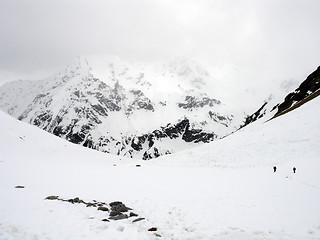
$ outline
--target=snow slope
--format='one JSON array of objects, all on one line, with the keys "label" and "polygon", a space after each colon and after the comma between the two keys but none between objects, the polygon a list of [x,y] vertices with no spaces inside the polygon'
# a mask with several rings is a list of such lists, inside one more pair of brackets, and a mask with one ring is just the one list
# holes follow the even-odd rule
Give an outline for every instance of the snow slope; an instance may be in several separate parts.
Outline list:
[{"label": "snow slope", "polygon": [[[320,239],[320,181],[319,177],[320,165],[319,161],[320,149],[320,98],[317,98],[294,111],[271,121],[264,123],[262,119],[221,140],[186,151],[150,161],[132,160],[121,160],[117,157],[83,148],[53,136],[34,127],[18,121],[2,113],[0,115],[0,130],[2,135],[0,141],[0,239],[126,239],[162,239],[263,240],[289,240]],[[65,199],[79,197],[87,201],[95,200],[109,202],[117,200],[122,201],[145,220],[132,224],[132,218],[102,223],[101,219],[109,217],[107,213],[79,204],[43,199],[49,195],[58,195]],[[150,227],[157,227],[157,234],[147,231]],[[273,165],[277,165],[278,171],[274,174],[272,170]],[[292,173],[292,166],[297,166],[297,174]],[[15,185],[25,185],[24,189],[16,189]],[[142,167],[134,167],[139,163]]]}]

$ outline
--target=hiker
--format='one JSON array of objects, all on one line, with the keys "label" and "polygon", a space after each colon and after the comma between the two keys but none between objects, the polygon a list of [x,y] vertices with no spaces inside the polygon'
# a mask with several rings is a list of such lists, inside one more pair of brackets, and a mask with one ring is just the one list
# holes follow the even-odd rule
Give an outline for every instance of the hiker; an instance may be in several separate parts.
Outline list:
[{"label": "hiker", "polygon": [[276,173],[277,168],[275,165],[273,168],[274,173],[275,171]]},{"label": "hiker", "polygon": [[296,167],[293,167],[293,172],[296,173]]}]

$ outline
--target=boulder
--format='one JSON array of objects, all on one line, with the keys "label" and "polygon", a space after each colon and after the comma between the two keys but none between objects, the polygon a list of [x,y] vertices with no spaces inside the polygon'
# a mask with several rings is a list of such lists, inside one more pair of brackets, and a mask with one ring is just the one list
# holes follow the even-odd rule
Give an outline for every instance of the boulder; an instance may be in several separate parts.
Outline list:
[{"label": "boulder", "polygon": [[126,219],[129,217],[127,216],[129,215],[125,214],[120,213],[120,214],[116,216],[112,216],[108,218],[114,220],[119,220]]},{"label": "boulder", "polygon": [[148,231],[157,231],[157,228],[155,227],[151,227],[153,228],[148,229]]},{"label": "boulder", "polygon": [[86,207],[97,207],[96,204],[92,203],[90,203],[90,202],[86,204]]},{"label": "boulder", "polygon": [[122,213],[114,211],[111,211],[109,215],[109,216],[113,217],[118,215]]},{"label": "boulder", "polygon": [[108,211],[110,210],[106,207],[100,206],[96,209],[98,210],[103,211]]},{"label": "boulder", "polygon": [[49,196],[44,199],[46,200],[58,200],[58,197],[60,196]]},{"label": "boulder", "polygon": [[118,205],[123,204],[123,203],[119,201],[115,201],[108,204],[112,207]]},{"label": "boulder", "polygon": [[138,214],[131,212],[130,211],[129,217],[137,217],[138,215]]},{"label": "boulder", "polygon": [[113,211],[120,212],[127,212],[128,210],[132,210],[132,209],[125,206],[125,204],[117,204],[119,205],[115,205],[111,206],[111,210]]},{"label": "boulder", "polygon": [[133,219],[132,223],[140,221],[145,220],[145,218],[138,218],[134,220]]}]

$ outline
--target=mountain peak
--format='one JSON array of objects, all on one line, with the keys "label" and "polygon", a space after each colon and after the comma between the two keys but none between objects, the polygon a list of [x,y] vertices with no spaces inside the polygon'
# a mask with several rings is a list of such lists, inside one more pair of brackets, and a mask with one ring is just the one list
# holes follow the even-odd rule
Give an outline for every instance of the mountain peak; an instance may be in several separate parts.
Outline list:
[{"label": "mountain peak", "polygon": [[[233,131],[238,123],[233,115],[225,114],[222,101],[210,93],[209,83],[213,80],[208,71],[195,60],[181,59],[169,62],[155,63],[129,63],[116,56],[103,56],[79,56],[61,72],[48,79],[35,82],[26,82],[22,85],[14,81],[4,88],[0,88],[0,108],[21,120],[37,126],[42,129],[75,143],[91,148],[124,156],[148,159],[194,146],[202,142],[207,142],[223,136]],[[14,93],[18,91],[22,93],[18,96]]]}]

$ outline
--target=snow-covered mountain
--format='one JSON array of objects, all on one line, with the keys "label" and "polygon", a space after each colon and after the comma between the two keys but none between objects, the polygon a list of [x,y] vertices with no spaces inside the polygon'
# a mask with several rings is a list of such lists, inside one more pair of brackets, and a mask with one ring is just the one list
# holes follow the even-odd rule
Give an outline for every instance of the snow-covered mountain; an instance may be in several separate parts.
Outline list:
[{"label": "snow-covered mountain", "polygon": [[103,56],[87,56],[78,58],[63,71],[48,79],[37,81],[19,81],[7,83],[0,88],[0,109],[21,120],[75,143],[101,151],[128,157],[134,157],[148,159],[171,153],[222,137],[234,131],[241,123],[243,118],[231,111],[229,106],[217,97],[220,91],[228,91],[221,88],[216,76],[211,74],[207,68],[195,60],[180,59],[168,62],[160,62],[151,64],[126,62],[117,57]]},{"label": "snow-covered mountain", "polygon": [[[120,157],[95,151],[72,144],[0,112],[0,194],[1,198],[0,211],[0,239],[17,240],[93,239],[98,240],[110,239],[125,240],[137,239],[146,240],[166,239],[243,240],[289,240],[320,239],[320,180],[319,176],[320,168],[319,160],[320,150],[320,99],[319,97],[284,115],[266,122],[264,117],[226,138],[177,153],[160,157],[151,161],[128,159],[119,161]],[[140,216],[116,220],[110,219],[111,211],[99,211],[97,206],[88,207],[82,202],[44,200],[49,195],[55,195],[62,199],[73,199],[77,197],[86,202],[100,201],[109,206],[112,201],[122,201]],[[278,170],[274,174],[272,166],[277,166]],[[293,166],[297,169],[295,174],[292,170]],[[144,218],[137,222],[133,222],[138,218]],[[157,231],[149,231],[153,226]]]}]

